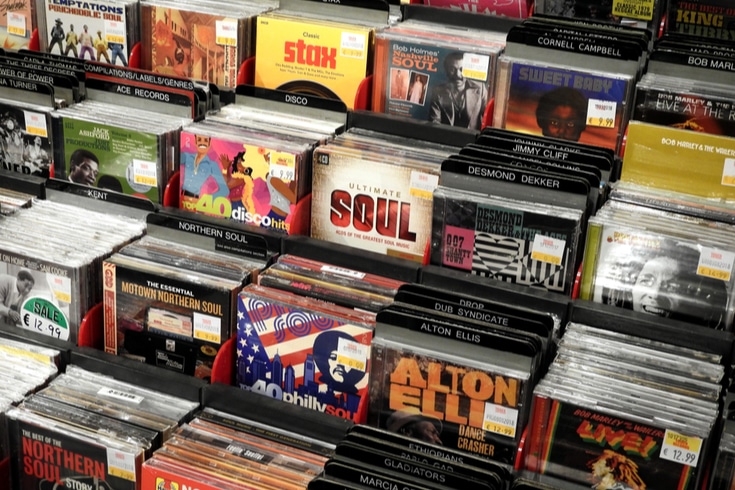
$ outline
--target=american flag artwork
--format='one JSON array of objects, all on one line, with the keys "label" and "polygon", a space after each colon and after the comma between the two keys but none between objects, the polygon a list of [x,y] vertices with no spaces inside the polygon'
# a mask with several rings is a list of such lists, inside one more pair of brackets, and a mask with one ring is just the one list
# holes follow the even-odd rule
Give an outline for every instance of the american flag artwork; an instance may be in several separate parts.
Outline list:
[{"label": "american flag artwork", "polygon": [[264,297],[246,288],[239,294],[237,318],[236,382],[239,387],[311,409],[359,422],[358,411],[361,401],[367,394],[372,326],[327,314],[324,310],[327,303],[314,303],[322,308],[304,306],[305,298],[299,298],[299,305]]}]

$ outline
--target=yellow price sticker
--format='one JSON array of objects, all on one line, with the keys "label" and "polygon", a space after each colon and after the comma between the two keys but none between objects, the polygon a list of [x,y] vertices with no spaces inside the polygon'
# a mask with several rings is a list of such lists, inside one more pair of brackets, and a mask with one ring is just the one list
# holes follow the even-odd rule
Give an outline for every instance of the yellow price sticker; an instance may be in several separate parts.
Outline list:
[{"label": "yellow price sticker", "polygon": [[142,175],[136,175],[133,181],[137,184],[145,185],[155,187],[157,184],[157,179],[154,177]]},{"label": "yellow price sticker", "polygon": [[430,191],[422,189],[414,188],[410,188],[410,195],[414,197],[422,198],[423,199],[432,199],[434,194]]},{"label": "yellow price sticker", "polygon": [[216,36],[216,43],[220,45],[229,46],[236,46],[237,44],[237,40],[233,38],[229,37],[222,36],[218,36],[217,38]]},{"label": "yellow price sticker", "polygon": [[510,437],[515,437],[516,429],[513,427],[486,420],[483,424],[483,429],[486,431]]},{"label": "yellow price sticker", "polygon": [[729,271],[717,269],[700,265],[697,270],[697,274],[703,276],[721,280],[725,281],[729,281],[731,276]]},{"label": "yellow price sticker", "polygon": [[106,34],[106,38],[107,42],[122,44],[126,43],[125,42],[125,38],[123,36],[111,34]]},{"label": "yellow price sticker", "polygon": [[561,257],[555,256],[555,255],[538,252],[532,252],[531,257],[532,259],[541,261],[549,263],[556,265],[561,265]]},{"label": "yellow price sticker", "polygon": [[463,75],[465,78],[469,78],[477,80],[485,80],[487,74],[481,71],[464,69],[463,70]]},{"label": "yellow price sticker", "polygon": [[608,118],[602,117],[587,117],[587,126],[594,126],[604,128],[613,128],[615,124],[614,118],[606,117]]},{"label": "yellow price sticker", "polygon": [[18,27],[14,26],[8,26],[7,29],[8,34],[10,34],[24,37],[26,32],[25,28]]},{"label": "yellow price sticker", "polygon": [[205,332],[200,330],[196,330],[194,334],[194,338],[205,341],[213,343],[220,343],[220,337],[217,333]]},{"label": "yellow price sticker", "polygon": [[30,134],[35,136],[35,135],[43,137],[47,137],[48,135],[47,130],[44,128],[29,126],[26,128],[26,132]]},{"label": "yellow price sticker", "polygon": [[135,481],[135,477],[134,473],[129,471],[118,468],[113,467],[109,467],[109,474],[116,477],[130,481]]},{"label": "yellow price sticker", "polygon": [[71,296],[70,294],[65,292],[55,291],[54,296],[58,301],[62,302],[71,303]]},{"label": "yellow price sticker", "polygon": [[722,181],[722,185],[735,186],[735,176],[729,176],[725,175],[727,176],[723,176]]},{"label": "yellow price sticker", "polygon": [[366,366],[364,362],[359,360],[355,359],[342,355],[337,355],[337,363],[357,370],[364,371],[366,370]]},{"label": "yellow price sticker", "polygon": [[341,55],[345,57],[356,58],[362,58],[364,55],[364,50],[346,48],[342,48],[341,51]]}]

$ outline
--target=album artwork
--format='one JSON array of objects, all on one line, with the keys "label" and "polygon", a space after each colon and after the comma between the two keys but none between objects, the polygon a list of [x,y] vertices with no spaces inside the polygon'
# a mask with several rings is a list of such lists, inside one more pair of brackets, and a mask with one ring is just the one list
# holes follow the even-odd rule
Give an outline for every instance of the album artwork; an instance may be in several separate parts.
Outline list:
[{"label": "album artwork", "polygon": [[[478,130],[482,127],[483,115],[494,86],[496,55],[489,51],[465,51],[428,42],[407,42],[386,37],[380,39],[381,49],[377,51],[386,58],[381,65],[384,73],[378,74],[386,79],[384,93],[375,95],[380,97],[378,108],[390,115]],[[458,83],[464,83],[463,91],[454,90]]]},{"label": "album artwork", "polygon": [[257,20],[256,39],[255,81],[256,86],[341,100],[349,108],[353,108],[358,86],[369,73],[373,39],[372,29],[364,26],[324,21],[311,21],[301,18],[260,15]]},{"label": "album artwork", "polygon": [[455,10],[461,10],[467,12],[523,19],[527,17],[529,13],[529,4],[531,3],[526,0],[424,0],[423,4],[435,7],[449,8]]},{"label": "album artwork", "polygon": [[28,175],[35,175],[43,177],[49,177],[53,155],[51,145],[50,120],[48,114],[15,106],[6,102],[0,102],[0,162],[3,169]]},{"label": "album artwork", "polygon": [[563,216],[557,215],[550,210],[534,212],[469,195],[446,191],[442,187],[434,196],[434,220],[432,246],[432,261],[438,265],[467,271],[473,274],[513,283],[542,287],[550,291],[569,292],[574,273],[577,244],[580,236],[581,211],[570,212]]},{"label": "album artwork", "polygon": [[38,13],[44,17],[46,30],[40,38],[47,41],[40,46],[47,52],[69,57],[121,66],[128,66],[131,46],[129,42],[131,35],[128,19],[133,9],[137,9],[137,3],[126,4],[121,2],[101,0],[93,3],[83,2],[64,3],[52,0],[43,0],[40,5],[45,5],[45,10]]},{"label": "album artwork", "polygon": [[186,210],[223,218],[288,234],[292,225],[296,206],[303,195],[298,192],[306,187],[298,182],[302,179],[308,179],[304,163],[306,154],[275,148],[265,141],[263,146],[232,137],[211,137],[184,130],[181,135],[180,146],[180,171],[181,190],[180,207]]},{"label": "album artwork", "polygon": [[[278,301],[261,294],[266,288],[248,286],[241,292],[238,302],[236,382],[239,387],[293,404],[360,423],[364,422],[363,400],[366,399],[368,388],[368,365],[373,326],[337,316],[332,312],[345,309],[314,300],[305,304],[291,302]],[[273,290],[278,297],[286,298],[295,296],[284,291]]]},{"label": "album artwork", "polygon": [[681,34],[697,39],[702,37],[707,40],[731,42],[735,37],[735,6],[727,0],[668,0],[666,32]]},{"label": "album artwork", "polygon": [[16,50],[27,49],[29,46],[31,35],[35,26],[34,10],[34,0],[23,0],[14,2],[6,2],[0,9],[2,13],[0,16],[0,48],[7,50]]},{"label": "album artwork", "polygon": [[[638,421],[634,418],[613,414],[562,401],[535,396],[532,423],[539,422],[543,431],[539,430],[532,436],[540,439],[528,442],[530,447],[539,447],[539,452],[529,454],[528,465],[537,472],[592,486],[592,488],[626,489],[661,488],[684,490],[696,488],[697,476],[703,464],[699,457],[705,449],[705,442],[700,438]],[[540,420],[536,418],[537,412],[544,412]]]},{"label": "album artwork", "polygon": [[506,111],[502,116],[502,127],[509,130],[564,139],[617,150],[623,134],[623,127],[631,83],[630,79],[612,74],[596,73],[521,62],[512,62],[509,72],[509,86],[507,95],[498,93],[497,97],[507,97]]}]

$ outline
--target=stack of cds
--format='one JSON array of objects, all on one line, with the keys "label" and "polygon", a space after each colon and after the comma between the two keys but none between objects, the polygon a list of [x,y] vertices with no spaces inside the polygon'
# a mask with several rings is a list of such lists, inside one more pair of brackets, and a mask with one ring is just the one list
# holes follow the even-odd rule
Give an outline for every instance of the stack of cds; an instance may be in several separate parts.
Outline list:
[{"label": "stack of cds", "polygon": [[143,460],[164,441],[168,439],[179,424],[197,408],[198,403],[143,388],[83,369],[75,365],[69,365],[64,374],[57,377],[50,385],[8,412],[10,441],[13,451],[11,462],[15,469],[17,488],[42,488],[50,482],[62,482],[68,487],[94,484],[103,480],[116,489],[137,489]]},{"label": "stack of cds", "polygon": [[156,366],[205,379],[210,379],[215,357],[221,346],[233,333],[236,320],[236,297],[241,288],[256,273],[265,266],[265,262],[227,255],[149,235],[123,248],[102,263],[105,279],[104,312],[105,352],[127,356]]},{"label": "stack of cds", "polygon": [[262,426],[256,422],[206,407],[190,421],[177,429],[169,440],[142,465],[142,488],[152,488],[161,482],[174,481],[197,488],[215,488],[223,490],[237,490],[245,488],[260,488],[292,490],[305,489],[310,481],[320,472],[327,458],[318,452],[306,450],[305,446],[313,449],[314,441],[306,441],[292,433],[283,433],[274,427]]},{"label": "stack of cds", "polygon": [[29,208],[24,208],[0,221],[0,270],[4,283],[10,285],[8,297],[4,300],[11,306],[0,311],[0,321],[5,325],[32,331],[76,344],[80,324],[87,311],[102,300],[101,269],[102,261],[126,244],[144,234],[145,224],[135,219],[98,212],[50,201],[38,200]]},{"label": "stack of cds", "polygon": [[700,489],[710,449],[710,438],[719,416],[718,407],[725,370],[716,355],[659,341],[570,322],[561,341],[557,356],[545,376],[534,389],[533,408],[526,445],[525,467],[533,471],[598,488],[665,488]]}]

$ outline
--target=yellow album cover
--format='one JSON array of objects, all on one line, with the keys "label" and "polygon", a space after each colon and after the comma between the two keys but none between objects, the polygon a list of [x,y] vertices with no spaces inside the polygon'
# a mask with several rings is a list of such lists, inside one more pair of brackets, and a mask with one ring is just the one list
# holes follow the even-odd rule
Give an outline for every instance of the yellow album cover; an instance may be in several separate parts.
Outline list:
[{"label": "yellow album cover", "polygon": [[256,38],[255,86],[342,100],[348,108],[353,108],[357,87],[368,74],[368,67],[372,65],[371,58],[373,35],[372,28],[364,26],[272,15],[258,16]]},{"label": "yellow album cover", "polygon": [[701,132],[633,121],[629,125],[621,177],[624,181],[666,190],[685,193],[707,198],[726,199],[735,199],[735,139]]}]

